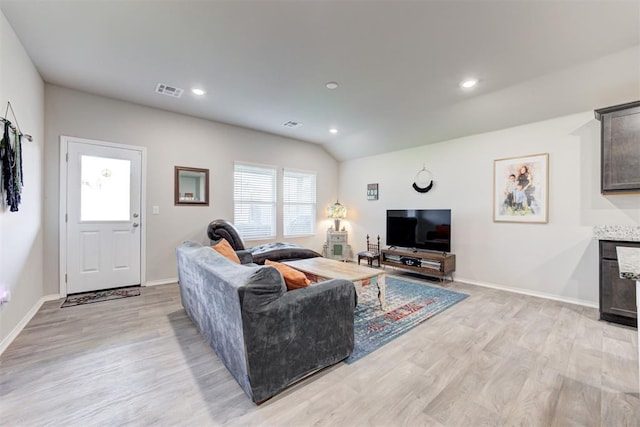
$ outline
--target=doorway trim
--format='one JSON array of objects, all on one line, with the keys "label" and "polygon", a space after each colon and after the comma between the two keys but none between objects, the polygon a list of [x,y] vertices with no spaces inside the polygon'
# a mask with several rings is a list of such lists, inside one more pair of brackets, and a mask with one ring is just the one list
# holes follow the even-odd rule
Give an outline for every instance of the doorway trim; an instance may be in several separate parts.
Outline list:
[{"label": "doorway trim", "polygon": [[67,155],[69,142],[73,142],[89,144],[121,149],[135,150],[141,152],[141,191],[140,196],[141,200],[140,221],[141,225],[140,266],[140,285],[145,287],[146,277],[146,230],[147,226],[146,219],[146,173],[147,169],[146,160],[146,147],[122,144],[82,138],[60,135],[59,181],[59,225],[58,229],[59,237],[59,293],[60,297],[67,297],[66,265],[67,267],[67,224],[65,220],[65,216],[67,212]]}]

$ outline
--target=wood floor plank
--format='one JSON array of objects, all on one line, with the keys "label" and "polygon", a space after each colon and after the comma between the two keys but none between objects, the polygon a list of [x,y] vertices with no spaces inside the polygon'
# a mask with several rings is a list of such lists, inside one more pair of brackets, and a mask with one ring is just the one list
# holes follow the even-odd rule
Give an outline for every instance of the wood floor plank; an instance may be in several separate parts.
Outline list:
[{"label": "wood floor plank", "polygon": [[[177,284],[142,288],[141,296],[60,309],[61,301],[46,302],[0,358],[0,414],[11,413],[11,418],[0,418],[1,426],[170,425],[228,426],[550,426],[639,426],[637,330],[600,321],[594,309],[455,282],[447,284],[447,289],[467,293],[469,297],[351,365],[340,363],[300,381],[258,407],[252,403],[192,324],[181,307]],[[424,283],[412,276],[397,274],[407,280]]]},{"label": "wood floor plank", "polygon": [[634,427],[640,425],[638,421],[638,408],[640,408],[640,400],[638,394],[630,393],[623,393],[615,391],[609,391],[605,389],[602,392],[601,419],[607,421],[611,426]]},{"label": "wood floor plank", "polygon": [[565,376],[562,380],[562,384],[560,388],[556,409],[553,420],[551,425],[555,427],[574,426],[591,426],[610,425],[601,423],[601,396],[600,389]]},{"label": "wood floor plank", "polygon": [[505,414],[503,425],[510,426],[537,427],[546,427],[552,424],[555,414],[557,404],[562,382],[560,375],[557,375],[550,387],[548,383],[542,383],[532,377],[528,377],[518,395],[511,406],[511,410]]}]

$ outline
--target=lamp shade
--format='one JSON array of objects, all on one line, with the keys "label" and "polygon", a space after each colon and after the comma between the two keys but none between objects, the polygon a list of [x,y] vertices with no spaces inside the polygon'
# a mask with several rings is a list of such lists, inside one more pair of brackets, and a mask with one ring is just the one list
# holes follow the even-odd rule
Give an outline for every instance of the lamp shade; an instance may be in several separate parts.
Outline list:
[{"label": "lamp shade", "polygon": [[345,218],[347,212],[346,207],[342,205],[337,201],[327,209],[328,217],[334,220],[335,231],[340,231],[340,220]]},{"label": "lamp shade", "polygon": [[346,218],[347,210],[345,206],[336,201],[336,203],[332,205],[327,209],[328,217],[335,220],[335,219],[340,220]]}]

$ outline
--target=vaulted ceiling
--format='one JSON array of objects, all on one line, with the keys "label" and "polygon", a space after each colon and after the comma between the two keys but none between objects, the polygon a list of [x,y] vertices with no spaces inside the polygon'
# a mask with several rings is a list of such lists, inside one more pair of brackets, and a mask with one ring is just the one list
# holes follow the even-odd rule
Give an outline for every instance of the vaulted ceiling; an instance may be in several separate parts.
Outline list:
[{"label": "vaulted ceiling", "polygon": [[[639,99],[640,95],[640,1],[312,1],[198,1],[0,0],[0,7],[46,82],[157,108],[246,127],[324,145],[339,161],[445,140]],[[186,90],[180,99],[154,93],[158,82]],[[459,88],[460,80],[471,77],[479,81],[471,91]],[[199,97],[190,92],[196,86],[207,92]],[[303,125],[291,128],[282,125],[289,120]],[[338,82],[338,89],[328,90],[326,82]]]}]

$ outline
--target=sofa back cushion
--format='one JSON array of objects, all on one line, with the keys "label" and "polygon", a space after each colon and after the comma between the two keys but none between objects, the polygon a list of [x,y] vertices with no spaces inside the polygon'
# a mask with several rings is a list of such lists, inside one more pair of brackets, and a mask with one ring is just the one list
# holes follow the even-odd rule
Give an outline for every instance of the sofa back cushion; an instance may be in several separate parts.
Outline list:
[{"label": "sofa back cushion", "polygon": [[245,292],[250,288],[252,296],[263,299],[263,302],[269,302],[280,297],[287,289],[283,278],[274,268],[253,264],[246,265],[235,263],[209,247],[203,246],[195,242],[186,242],[183,247],[188,246],[195,250],[190,253],[191,257],[201,271],[206,273],[208,280],[205,281],[207,286],[223,291],[233,290],[239,303],[243,303],[242,299]]}]

